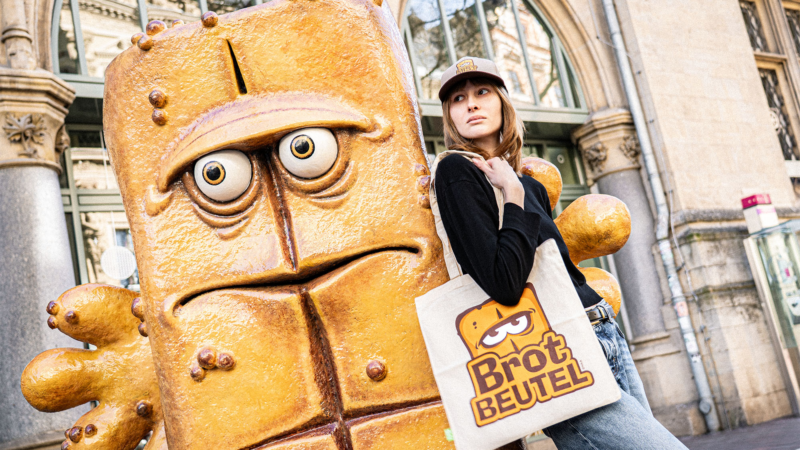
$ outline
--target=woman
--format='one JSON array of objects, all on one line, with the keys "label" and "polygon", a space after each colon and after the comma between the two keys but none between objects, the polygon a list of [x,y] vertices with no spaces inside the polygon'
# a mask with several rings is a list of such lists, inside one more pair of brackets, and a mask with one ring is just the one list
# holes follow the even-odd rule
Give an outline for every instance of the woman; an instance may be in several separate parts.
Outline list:
[{"label": "woman", "polygon": [[[682,449],[686,448],[653,417],[640,380],[626,343],[614,320],[611,308],[586,282],[584,277],[571,261],[565,244],[551,217],[551,206],[544,186],[532,178],[518,175],[524,128],[507,95],[504,83],[492,61],[466,56],[444,72],[439,96],[442,101],[445,143],[448,149],[472,152],[486,158],[470,160],[459,155],[446,156],[438,165],[434,186],[444,226],[456,258],[465,274],[469,274],[494,300],[506,305],[514,305],[518,302],[531,269],[536,248],[546,240],[555,239],[568,272],[588,315],[600,319],[594,322],[594,329],[622,392],[622,397],[619,401],[552,426],[545,430],[560,449]],[[499,229],[499,214],[492,185],[503,191],[504,203],[503,227]]]}]

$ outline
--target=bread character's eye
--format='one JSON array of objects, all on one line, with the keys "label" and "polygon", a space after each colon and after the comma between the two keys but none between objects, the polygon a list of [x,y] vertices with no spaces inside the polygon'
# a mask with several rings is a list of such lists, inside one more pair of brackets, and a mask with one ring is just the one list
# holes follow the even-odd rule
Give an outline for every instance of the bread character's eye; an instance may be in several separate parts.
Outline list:
[{"label": "bread character's eye", "polygon": [[194,179],[200,191],[209,198],[218,202],[229,202],[241,196],[247,189],[252,181],[253,171],[250,159],[242,152],[234,150],[223,150],[211,153],[197,160],[194,167]]},{"label": "bread character's eye", "polygon": [[279,144],[279,158],[284,167],[292,174],[300,178],[311,179],[319,177],[329,171],[334,164],[338,156],[338,144],[336,138],[330,130],[323,128],[305,128],[293,132],[283,137]]}]

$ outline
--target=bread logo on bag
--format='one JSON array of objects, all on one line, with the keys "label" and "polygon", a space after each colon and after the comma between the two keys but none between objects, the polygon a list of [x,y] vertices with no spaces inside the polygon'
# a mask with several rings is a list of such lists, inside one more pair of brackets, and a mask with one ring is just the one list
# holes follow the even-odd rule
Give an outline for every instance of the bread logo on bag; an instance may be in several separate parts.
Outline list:
[{"label": "bread logo on bag", "polygon": [[456,319],[456,330],[473,358],[466,365],[476,393],[471,404],[476,423],[480,427],[531,408],[537,403],[542,403],[592,385],[594,380],[591,372],[581,370],[563,336],[552,330],[539,302],[532,284],[528,283],[518,304],[512,307],[502,305],[490,299],[480,305],[462,312]]}]

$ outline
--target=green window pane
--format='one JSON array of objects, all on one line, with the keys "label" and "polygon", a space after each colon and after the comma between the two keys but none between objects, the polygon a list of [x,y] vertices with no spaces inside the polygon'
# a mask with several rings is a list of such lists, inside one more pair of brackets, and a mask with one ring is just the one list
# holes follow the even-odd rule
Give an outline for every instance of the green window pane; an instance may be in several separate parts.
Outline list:
[{"label": "green window pane", "polygon": [[425,145],[425,149],[427,154],[435,154],[436,149],[436,145],[434,141],[427,141],[427,139],[424,143]]},{"label": "green window pane", "polygon": [[533,104],[533,94],[519,39],[513,10],[510,0],[488,0],[483,2],[489,33],[492,42],[497,68],[501,75],[510,85],[508,90],[512,100],[523,103]]},{"label": "green window pane", "polygon": [[586,260],[579,263],[578,266],[584,268],[593,267],[602,269],[603,267],[600,258],[591,258],[593,259]]},{"label": "green window pane", "polygon": [[63,1],[62,9],[59,15],[58,47],[57,52],[59,68],[59,73],[75,74],[79,74],[79,64],[75,33],[70,4],[68,0]]},{"label": "green window pane", "polygon": [[566,107],[561,87],[557,66],[553,52],[553,42],[551,37],[537,17],[533,14],[524,1],[516,0],[525,36],[527,49],[541,105],[551,107]]},{"label": "green window pane", "polygon": [[476,9],[476,5],[474,0],[443,0],[444,6],[451,31],[457,59],[466,56],[473,56],[481,58],[486,58],[483,40],[481,37],[479,20]]},{"label": "green window pane", "polygon": [[407,25],[411,34],[410,51],[414,53],[413,57],[417,77],[419,78],[422,92],[417,93],[424,99],[438,99],[441,75],[449,65],[449,61],[437,0],[410,0],[407,9]]},{"label": "green window pane", "polygon": [[78,130],[70,129],[68,132],[70,139],[70,144],[71,148],[91,147],[92,148],[102,148],[102,136],[99,129],[91,130]]},{"label": "green window pane", "polygon": [[83,231],[83,241],[88,279],[89,283],[100,283],[120,286],[137,290],[139,285],[138,272],[134,271],[130,277],[120,280],[106,273],[103,269],[103,254],[111,248],[117,246],[126,247],[132,254],[133,248],[128,223],[124,212],[89,212],[80,214]]},{"label": "green window pane", "polygon": [[88,72],[86,75],[93,77],[104,77],[105,71],[110,62],[121,52],[131,46],[131,36],[142,31],[140,26],[137,1],[133,0],[121,0],[114,3],[117,8],[116,14],[104,14],[96,10],[89,3],[80,3],[79,15]]},{"label": "green window pane", "polygon": [[529,157],[541,157],[542,149],[542,145],[530,144],[524,144],[522,150],[522,158]]},{"label": "green window pane", "polygon": [[548,145],[546,159],[555,165],[560,171],[564,185],[571,185],[580,184],[579,179],[576,173],[570,152],[568,147],[564,146],[552,146]]},{"label": "green window pane", "polygon": [[69,130],[71,142],[71,153],[73,176],[76,188],[81,189],[119,189],[107,153],[102,144],[102,136],[100,130]]}]

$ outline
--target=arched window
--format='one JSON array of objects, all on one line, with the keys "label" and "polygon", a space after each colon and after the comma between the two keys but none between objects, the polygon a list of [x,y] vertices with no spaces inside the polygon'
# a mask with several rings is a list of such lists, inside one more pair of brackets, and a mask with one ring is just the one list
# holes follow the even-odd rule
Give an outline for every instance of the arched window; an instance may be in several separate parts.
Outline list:
[{"label": "arched window", "polygon": [[461,57],[468,55],[492,59],[507,82],[510,95],[522,110],[549,108],[584,110],[584,105],[579,85],[575,82],[572,67],[558,39],[535,5],[527,0],[410,0],[404,16],[403,29],[414,72],[418,93],[422,101],[436,100],[442,72]]},{"label": "arched window", "polygon": [[105,69],[113,58],[131,45],[131,36],[144,30],[150,20],[161,20],[169,24],[176,20],[198,21],[205,11],[214,11],[221,14],[261,3],[263,0],[56,0],[54,5],[51,43],[54,72],[76,89],[77,96],[65,120],[72,146],[62,154],[60,184],[72,251],[76,282],[81,283],[96,282],[120,285],[136,290],[139,282],[136,271],[125,279],[105,272],[102,257],[111,247],[123,247],[133,250],[124,208],[104,144],[102,125],[102,101]]}]

